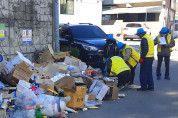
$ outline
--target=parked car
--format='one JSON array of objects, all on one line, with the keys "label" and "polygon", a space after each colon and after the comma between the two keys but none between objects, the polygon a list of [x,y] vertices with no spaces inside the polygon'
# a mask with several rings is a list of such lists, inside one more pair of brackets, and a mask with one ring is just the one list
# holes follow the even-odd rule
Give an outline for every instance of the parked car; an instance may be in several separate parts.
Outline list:
[{"label": "parked car", "polygon": [[60,40],[60,45],[62,49],[65,46],[77,47],[79,49],[80,53],[79,59],[80,59],[88,65],[90,65],[93,67],[102,67],[104,66],[103,57],[104,46],[107,36],[104,31],[99,28],[98,26],[89,24],[88,25],[84,24],[76,25],[72,25],[64,24],[66,25],[61,25],[59,26]]},{"label": "parked car", "polygon": [[126,39],[131,39],[131,40],[135,39],[139,39],[139,37],[135,34],[137,33],[137,29],[142,28],[149,34],[151,35],[151,31],[150,33],[149,29],[148,25],[147,27],[145,23],[130,23],[126,24],[126,26],[124,28],[124,34],[123,38],[126,42],[128,40]]}]

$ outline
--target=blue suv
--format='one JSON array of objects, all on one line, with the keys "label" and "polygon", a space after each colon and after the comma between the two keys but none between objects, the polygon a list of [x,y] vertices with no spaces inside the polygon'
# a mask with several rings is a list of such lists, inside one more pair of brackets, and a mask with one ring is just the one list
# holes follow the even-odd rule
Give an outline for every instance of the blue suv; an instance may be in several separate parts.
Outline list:
[{"label": "blue suv", "polygon": [[89,24],[89,25],[84,24],[76,25],[70,25],[66,24],[64,25],[59,25],[60,43],[61,48],[65,46],[77,47],[79,49],[80,53],[79,59],[80,59],[88,65],[90,65],[93,67],[103,67],[104,65],[103,60],[103,56],[104,46],[107,36],[103,30],[98,27],[99,26]]}]

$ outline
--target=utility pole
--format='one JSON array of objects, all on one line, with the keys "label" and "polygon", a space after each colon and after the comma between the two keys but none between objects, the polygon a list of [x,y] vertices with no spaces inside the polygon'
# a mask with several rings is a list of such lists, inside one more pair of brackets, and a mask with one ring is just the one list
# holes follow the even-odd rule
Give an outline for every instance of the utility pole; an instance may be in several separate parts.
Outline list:
[{"label": "utility pole", "polygon": [[57,52],[59,52],[60,48],[60,45],[59,42],[60,44],[59,39],[59,11],[58,7],[59,3],[58,0],[53,0],[53,49]]}]

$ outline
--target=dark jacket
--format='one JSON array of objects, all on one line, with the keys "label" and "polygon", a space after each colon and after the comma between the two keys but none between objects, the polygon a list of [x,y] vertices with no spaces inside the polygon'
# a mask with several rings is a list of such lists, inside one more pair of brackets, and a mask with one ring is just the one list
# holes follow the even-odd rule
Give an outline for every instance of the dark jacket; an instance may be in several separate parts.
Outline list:
[{"label": "dark jacket", "polygon": [[116,47],[117,45],[116,40],[106,40],[106,42],[104,46],[104,58],[106,58],[116,56]]},{"label": "dark jacket", "polygon": [[[157,52],[159,53],[156,55],[166,56],[170,56],[171,54],[169,47],[170,48],[171,48],[175,46],[175,41],[171,36],[171,41],[169,45],[168,43],[168,47],[164,46],[161,46],[161,52]],[[154,44],[157,45],[158,43],[158,41],[157,36],[154,40]],[[167,36],[166,35],[166,37],[167,37]],[[167,41],[167,40],[166,39],[166,41]]]},{"label": "dark jacket", "polygon": [[146,38],[142,38],[141,40],[141,44],[140,45],[142,50],[141,50],[140,54],[140,58],[148,60],[152,60],[155,58],[153,57],[146,57],[146,56],[148,52],[148,47],[149,49],[148,44],[148,42]]}]

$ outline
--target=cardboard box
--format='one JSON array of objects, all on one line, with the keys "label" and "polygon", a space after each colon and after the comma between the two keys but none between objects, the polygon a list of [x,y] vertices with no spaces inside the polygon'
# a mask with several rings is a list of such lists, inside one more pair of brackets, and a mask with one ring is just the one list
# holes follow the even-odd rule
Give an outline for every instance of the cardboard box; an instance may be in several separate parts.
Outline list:
[{"label": "cardboard box", "polygon": [[119,90],[117,86],[109,86],[109,89],[106,95],[105,96],[106,99],[110,99],[117,100],[118,98],[118,94]]},{"label": "cardboard box", "polygon": [[0,109],[0,118],[7,118],[6,115],[6,110],[2,109]]},{"label": "cardboard box", "polygon": [[96,97],[98,100],[102,100],[106,94],[109,88],[109,87],[104,84],[101,82],[97,80],[95,80],[92,85],[91,85],[89,89],[89,93],[96,95]]},{"label": "cardboard box", "polygon": [[74,92],[70,90],[66,89],[64,89],[64,96],[70,96],[71,98],[71,100],[67,103],[67,107],[77,108],[78,107],[83,107],[85,102],[86,88],[88,87],[84,86],[76,86],[76,91]]},{"label": "cardboard box", "polygon": [[14,78],[12,78],[17,84],[19,80],[25,80],[23,81],[29,82],[30,80],[30,76],[31,78],[32,73],[28,68],[24,62],[22,62],[22,63],[16,66],[13,71],[12,76]]},{"label": "cardboard box", "polygon": [[[109,86],[117,86],[117,79],[119,78],[115,77],[107,77],[107,79],[105,79],[105,84]],[[107,80],[107,81],[106,82],[106,80]]]},{"label": "cardboard box", "polygon": [[52,80],[48,79],[37,79],[35,80],[38,85],[39,83],[39,87],[44,89],[45,92],[49,91],[47,90],[49,89],[54,90],[54,82]]},{"label": "cardboard box", "polygon": [[48,44],[48,48],[51,54],[54,58],[55,60],[59,60],[66,57],[66,56],[70,56],[70,53],[68,52],[54,52],[50,44]]},{"label": "cardboard box", "polygon": [[88,100],[96,100],[96,95],[92,94],[88,94]]},{"label": "cardboard box", "polygon": [[76,88],[74,78],[69,76],[66,76],[60,79],[61,80],[56,81],[54,85],[55,85],[56,89],[60,89],[58,88],[65,89],[74,90],[75,92],[75,86]]}]

